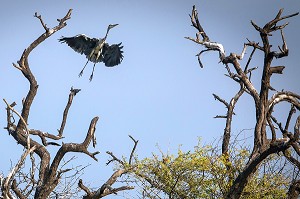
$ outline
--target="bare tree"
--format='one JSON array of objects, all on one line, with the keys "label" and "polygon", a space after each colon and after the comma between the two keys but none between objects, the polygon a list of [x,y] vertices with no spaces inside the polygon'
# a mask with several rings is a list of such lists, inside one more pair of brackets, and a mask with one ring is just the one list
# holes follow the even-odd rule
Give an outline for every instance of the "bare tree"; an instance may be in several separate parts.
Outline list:
[{"label": "bare tree", "polygon": [[[249,180],[258,169],[261,163],[271,154],[282,152],[289,161],[299,169],[300,162],[292,154],[299,156],[300,152],[299,138],[300,116],[297,117],[294,125],[294,129],[290,131],[292,118],[295,113],[300,110],[300,96],[294,92],[286,91],[278,91],[271,86],[270,81],[274,74],[283,74],[284,66],[274,66],[272,62],[274,58],[278,59],[288,56],[289,50],[284,35],[284,29],[288,24],[288,22],[279,25],[277,24],[300,13],[282,16],[283,9],[280,9],[276,17],[260,28],[253,20],[251,23],[260,36],[262,41],[262,46],[259,42],[249,41],[245,43],[241,54],[232,53],[226,55],[224,46],[220,43],[211,41],[207,33],[201,25],[196,8],[193,6],[192,14],[190,16],[192,25],[197,31],[196,38],[185,37],[188,39],[201,45],[205,48],[197,54],[200,66],[203,67],[200,57],[203,52],[210,51],[218,51],[220,62],[224,64],[227,71],[227,76],[241,86],[238,91],[229,102],[214,94],[214,98],[225,105],[227,109],[227,114],[216,118],[226,118],[226,123],[224,131],[222,147],[222,153],[225,154],[229,153],[228,148],[231,136],[231,127],[235,105],[243,94],[248,94],[253,99],[256,113],[256,124],[253,132],[254,136],[254,143],[249,160],[242,172],[236,178],[227,194],[227,198],[235,199],[241,197],[242,192]],[[262,77],[261,77],[260,88],[256,88],[251,80],[252,73],[256,68],[249,68],[253,55],[258,50],[264,53]],[[274,107],[283,102],[291,104],[291,108],[287,117],[284,125],[277,119],[274,113]],[[272,46],[270,43],[269,38],[279,30],[282,40],[282,46],[278,46],[278,50],[273,50]],[[289,198],[296,198],[299,194],[299,180],[294,180],[288,193]],[[247,48],[252,48],[252,51],[244,67],[240,62],[244,57]],[[275,92],[271,97],[270,91]],[[268,138],[268,132],[270,132],[270,136]],[[290,153],[291,149],[295,153]],[[281,134],[280,138],[276,136]]]},{"label": "bare tree", "polygon": [[[7,124],[6,128],[9,134],[22,146],[26,149],[19,161],[12,169],[10,173],[5,178],[2,174],[0,178],[2,198],[19,198],[24,199],[34,195],[34,198],[47,198],[55,189],[59,183],[63,175],[74,168],[65,169],[61,169],[62,161],[66,154],[72,152],[85,154],[97,161],[96,155],[100,152],[91,152],[87,149],[92,141],[95,148],[96,142],[95,135],[96,125],[99,117],[94,117],[91,121],[84,140],[80,143],[64,143],[60,144],[56,141],[63,139],[64,129],[67,121],[68,113],[74,97],[80,90],[71,88],[67,104],[64,110],[61,125],[57,135],[39,130],[28,128],[28,118],[31,110],[31,106],[34,100],[38,90],[38,84],[34,75],[31,71],[28,59],[31,52],[40,44],[55,33],[66,26],[68,21],[71,17],[72,10],[71,8],[63,18],[57,19],[58,25],[52,28],[48,28],[44,22],[41,16],[36,13],[34,15],[40,22],[45,31],[25,49],[20,59],[17,64],[13,63],[13,66],[22,72],[23,76],[28,80],[30,87],[26,96],[22,102],[22,110],[20,114],[14,108],[16,102],[10,103],[3,99],[7,106]],[[105,191],[105,195],[97,195],[93,197],[88,196],[84,198],[100,198],[113,193],[124,190],[132,189],[132,187],[126,186],[114,189],[109,189],[107,185],[112,186],[116,180],[121,174],[114,173],[109,181],[102,186],[102,192]],[[32,166],[29,174],[24,175],[24,179],[25,186],[18,186],[22,182],[18,182],[16,175],[20,171],[25,160],[29,154]],[[51,154],[46,147],[50,145],[58,146],[59,148],[56,154]],[[79,180],[79,185],[89,196],[90,190],[82,184],[82,180]],[[38,165],[33,155],[37,155],[38,159]],[[33,139],[35,137],[39,138],[40,141]],[[17,114],[18,119],[14,119]],[[51,155],[53,156],[51,162]]]}]

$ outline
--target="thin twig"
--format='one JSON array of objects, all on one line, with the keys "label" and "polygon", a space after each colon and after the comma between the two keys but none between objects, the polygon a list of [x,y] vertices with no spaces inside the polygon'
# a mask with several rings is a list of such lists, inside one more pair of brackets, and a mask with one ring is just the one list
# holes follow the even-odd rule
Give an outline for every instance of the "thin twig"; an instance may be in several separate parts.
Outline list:
[{"label": "thin twig", "polygon": [[32,153],[36,148],[36,146],[31,147],[33,148],[28,148],[21,156],[20,160],[18,162],[10,172],[5,180],[3,184],[4,190],[9,190],[10,185],[12,181],[13,180],[15,175],[20,169],[22,165],[23,165],[26,158],[28,154]]},{"label": "thin twig", "polygon": [[29,150],[30,146],[30,139],[28,125],[24,119],[21,115],[21,114],[18,113],[13,107],[9,105],[7,101],[4,99],[3,100],[6,104],[8,108],[9,109],[18,115],[18,116],[24,124],[27,136],[27,147]]},{"label": "thin twig", "polygon": [[34,17],[38,18],[40,21],[42,25],[46,32],[47,32],[49,31],[49,27],[48,29],[46,25],[43,21],[41,15],[38,15],[36,11]]},{"label": "thin twig", "polygon": [[138,143],[138,140],[135,140],[130,134],[129,137],[133,140],[134,144],[133,148],[130,155],[129,162],[128,162],[130,166],[132,164],[132,160],[134,153],[135,150]]}]

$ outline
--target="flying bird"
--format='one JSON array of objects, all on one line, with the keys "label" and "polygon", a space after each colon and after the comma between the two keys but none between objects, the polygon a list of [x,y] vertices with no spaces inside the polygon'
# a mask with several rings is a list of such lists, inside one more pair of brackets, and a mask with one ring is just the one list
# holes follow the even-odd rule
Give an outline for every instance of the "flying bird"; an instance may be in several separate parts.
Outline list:
[{"label": "flying bird", "polygon": [[109,30],[118,25],[119,24],[110,24],[107,29],[107,31],[105,37],[100,39],[87,37],[86,35],[82,34],[77,35],[73,37],[63,37],[58,40],[62,43],[65,43],[75,51],[86,56],[87,60],[87,61],[83,68],[79,74],[81,77],[86,66],[89,61],[94,63],[92,73],[90,77],[90,81],[92,80],[95,66],[97,62],[102,62],[108,67],[112,67],[117,65],[120,64],[123,59],[122,43],[109,45],[106,41],[109,31]]}]

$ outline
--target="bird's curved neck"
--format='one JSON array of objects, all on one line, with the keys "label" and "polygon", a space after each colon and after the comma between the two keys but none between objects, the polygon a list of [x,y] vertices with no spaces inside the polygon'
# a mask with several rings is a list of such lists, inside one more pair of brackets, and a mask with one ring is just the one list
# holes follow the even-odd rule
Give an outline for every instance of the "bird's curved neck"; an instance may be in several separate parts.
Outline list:
[{"label": "bird's curved neck", "polygon": [[107,30],[106,34],[104,38],[105,41],[107,37],[109,32],[110,28],[107,28]]}]

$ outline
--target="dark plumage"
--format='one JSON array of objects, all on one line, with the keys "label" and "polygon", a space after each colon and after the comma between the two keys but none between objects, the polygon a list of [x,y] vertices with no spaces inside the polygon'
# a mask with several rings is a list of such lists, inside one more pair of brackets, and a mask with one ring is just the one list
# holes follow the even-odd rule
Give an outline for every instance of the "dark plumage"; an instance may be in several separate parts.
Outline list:
[{"label": "dark plumage", "polygon": [[124,47],[120,45],[123,43],[109,45],[109,44],[105,42],[109,31],[112,28],[118,25],[119,24],[113,24],[115,25],[110,25],[108,26],[106,34],[104,38],[100,39],[94,38],[90,38],[83,34],[80,34],[73,37],[63,37],[58,40],[62,43],[66,43],[69,46],[75,51],[81,54],[85,54],[88,60],[79,75],[80,76],[82,75],[85,68],[88,62],[90,61],[94,63],[93,70],[90,79],[92,81],[95,64],[99,62],[103,62],[107,67],[112,67],[117,65],[120,64],[123,58],[123,54],[122,48]]}]

